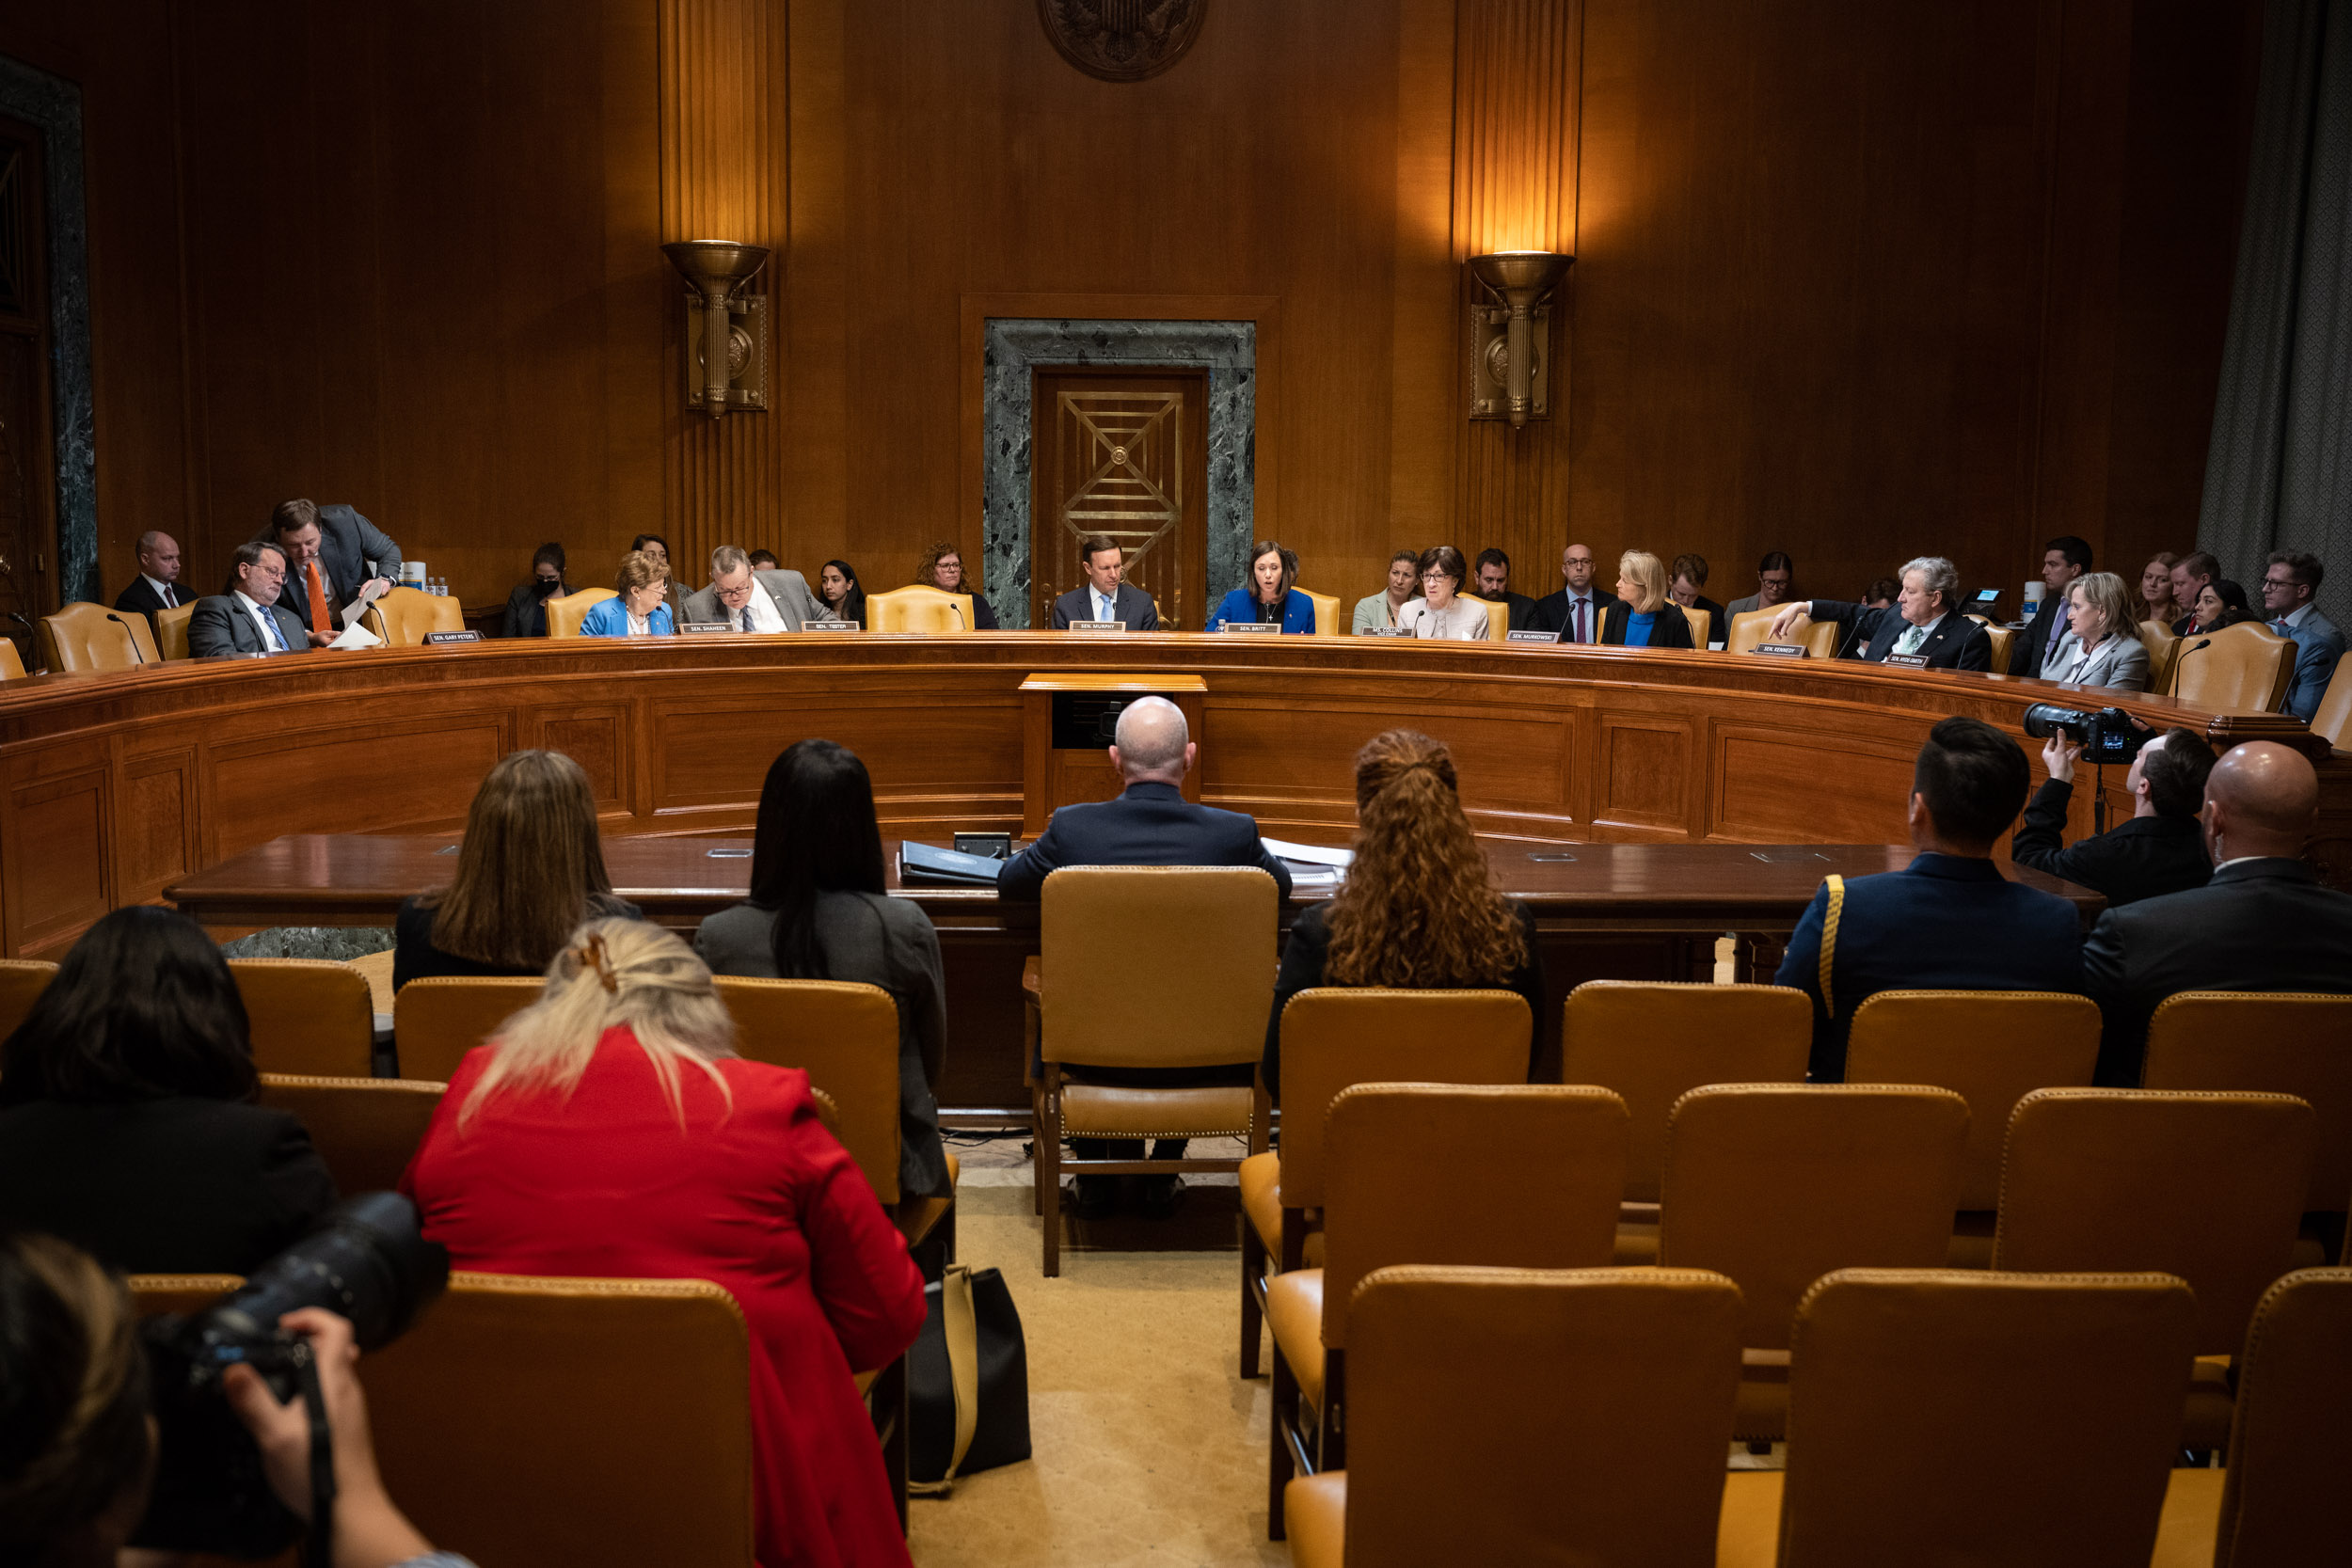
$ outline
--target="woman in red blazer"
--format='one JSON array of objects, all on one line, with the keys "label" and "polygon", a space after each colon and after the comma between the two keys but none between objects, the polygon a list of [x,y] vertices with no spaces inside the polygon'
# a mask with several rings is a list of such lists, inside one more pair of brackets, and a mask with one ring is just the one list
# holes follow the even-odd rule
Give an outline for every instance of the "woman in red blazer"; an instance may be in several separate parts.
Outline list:
[{"label": "woman in red blazer", "polygon": [[647,923],[592,921],[552,963],[544,999],[510,1019],[496,1040],[466,1056],[403,1183],[456,1268],[517,1275],[707,1279],[731,1291],[750,1324],[752,1419],[758,1458],[758,1560],[766,1568],[909,1564],[875,1435],[851,1373],[883,1367],[913,1342],[925,1318],[923,1283],[903,1242],[851,1158],[820,1125],[804,1073],[734,1057],[732,1022],[706,968],[679,939]]}]

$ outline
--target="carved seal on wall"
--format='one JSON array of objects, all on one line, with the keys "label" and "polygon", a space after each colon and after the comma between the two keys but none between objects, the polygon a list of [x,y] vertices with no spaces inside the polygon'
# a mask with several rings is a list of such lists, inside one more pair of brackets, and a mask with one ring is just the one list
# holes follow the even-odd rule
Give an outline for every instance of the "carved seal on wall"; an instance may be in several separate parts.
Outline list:
[{"label": "carved seal on wall", "polygon": [[1189,50],[1199,33],[1209,0],[1037,0],[1041,21],[1049,39],[1071,64],[1089,75],[1114,82],[1141,81],[1169,69]]}]

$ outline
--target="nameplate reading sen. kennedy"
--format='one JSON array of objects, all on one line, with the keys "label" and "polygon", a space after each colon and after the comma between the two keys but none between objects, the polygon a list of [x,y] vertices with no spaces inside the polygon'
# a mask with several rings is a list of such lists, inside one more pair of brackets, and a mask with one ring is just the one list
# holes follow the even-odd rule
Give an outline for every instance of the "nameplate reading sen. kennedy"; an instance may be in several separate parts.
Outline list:
[{"label": "nameplate reading sen. kennedy", "polygon": [[1758,655],[1780,657],[1802,658],[1809,657],[1809,646],[1802,644],[1760,643],[1750,651]]}]

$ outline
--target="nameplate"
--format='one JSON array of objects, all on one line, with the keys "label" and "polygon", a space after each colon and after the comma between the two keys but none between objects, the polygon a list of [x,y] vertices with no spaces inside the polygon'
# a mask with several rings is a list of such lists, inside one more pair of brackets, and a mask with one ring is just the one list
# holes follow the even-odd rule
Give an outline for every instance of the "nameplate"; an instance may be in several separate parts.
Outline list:
[{"label": "nameplate", "polygon": [[1279,623],[1266,622],[1242,622],[1227,621],[1220,624],[1217,629],[1222,634],[1253,635],[1278,635],[1282,629]]},{"label": "nameplate", "polygon": [[1412,634],[1408,628],[1394,626],[1377,626],[1365,628],[1359,635],[1381,637],[1408,637]]},{"label": "nameplate", "polygon": [[1776,657],[1804,658],[1811,657],[1809,646],[1802,644],[1770,643],[1759,643],[1751,650],[1754,654]]},{"label": "nameplate", "polygon": [[1883,662],[1891,666],[1914,669],[1924,669],[1930,666],[1927,656],[1916,654],[1889,654]]},{"label": "nameplate", "polygon": [[862,630],[862,622],[832,620],[828,621],[803,621],[798,629],[807,633],[854,633]]},{"label": "nameplate", "polygon": [[1086,620],[1068,622],[1067,629],[1073,632],[1101,634],[1124,633],[1129,629],[1126,624],[1119,620],[1104,621]]},{"label": "nameplate", "polygon": [[687,622],[678,626],[681,634],[698,635],[733,633],[739,629],[733,622],[723,621]]},{"label": "nameplate", "polygon": [[1012,852],[1012,835],[1009,832],[961,832],[952,834],[952,847],[958,853],[999,860],[1009,860]]},{"label": "nameplate", "polygon": [[1537,629],[1515,629],[1506,632],[1506,641],[1510,642],[1551,644],[1560,641],[1561,633]]},{"label": "nameplate", "polygon": [[427,633],[423,641],[428,645],[440,645],[477,642],[483,641],[483,634],[478,630],[462,630],[458,631],[437,631]]}]

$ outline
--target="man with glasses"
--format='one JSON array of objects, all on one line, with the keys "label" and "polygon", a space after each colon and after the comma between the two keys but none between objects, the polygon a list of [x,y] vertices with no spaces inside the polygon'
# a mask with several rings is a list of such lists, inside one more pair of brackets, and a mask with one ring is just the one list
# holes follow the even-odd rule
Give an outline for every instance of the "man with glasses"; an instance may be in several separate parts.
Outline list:
[{"label": "man with glasses", "polygon": [[1534,625],[1537,628],[1562,633],[1562,641],[1590,644],[1597,640],[1604,612],[1617,601],[1614,595],[1593,587],[1596,559],[1589,546],[1570,543],[1565,549],[1561,560],[1565,589],[1537,602]]},{"label": "man with glasses", "polygon": [[287,577],[287,555],[276,544],[252,541],[238,546],[228,592],[198,600],[188,624],[190,656],[198,658],[235,655],[263,655],[306,651],[311,646],[307,628],[294,613],[278,604]]},{"label": "man with glasses", "polygon": [[686,598],[686,621],[706,624],[724,621],[739,631],[775,633],[800,630],[805,623],[835,620],[834,612],[816,598],[801,573],[787,569],[755,569],[742,547],[724,544],[711,552],[711,584]]},{"label": "man with glasses", "polygon": [[2343,633],[2316,609],[2313,599],[2324,574],[2324,564],[2309,553],[2279,552],[2269,556],[2262,591],[2269,630],[2293,640],[2296,646],[2294,674],[2284,705],[2285,711],[2308,722],[2312,719],[2346,646]]}]

